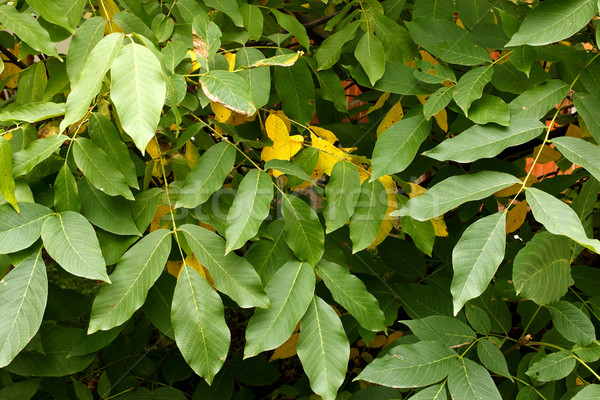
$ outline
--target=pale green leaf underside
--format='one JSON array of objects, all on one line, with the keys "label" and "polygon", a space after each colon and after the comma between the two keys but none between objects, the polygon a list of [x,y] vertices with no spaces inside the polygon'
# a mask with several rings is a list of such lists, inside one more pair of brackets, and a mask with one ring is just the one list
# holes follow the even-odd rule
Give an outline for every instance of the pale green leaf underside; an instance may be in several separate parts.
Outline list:
[{"label": "pale green leaf underside", "polygon": [[244,350],[245,357],[252,357],[263,351],[271,350],[279,346],[289,338],[308,307],[313,295],[315,284],[315,276],[313,268],[307,263],[291,260],[281,267],[265,288],[271,307],[266,309],[257,309],[249,321],[246,330],[246,344]]},{"label": "pale green leaf underside", "polygon": [[424,221],[438,216],[468,201],[482,199],[491,195],[497,191],[512,185],[521,183],[521,181],[511,175],[505,173],[490,171],[484,171],[470,174],[450,177],[435,185],[431,188],[423,195],[411,199],[400,209],[389,214],[395,216],[401,216],[408,215],[417,220]]},{"label": "pale green leaf underside", "polygon": [[324,251],[324,234],[323,229],[316,213],[311,207],[299,198],[293,195],[285,194],[282,200],[282,211],[286,236],[286,241],[298,258],[309,263],[314,266],[320,259]]},{"label": "pale green leaf underside", "polygon": [[40,327],[46,305],[48,289],[47,284],[46,268],[40,252],[36,252],[19,264],[0,281],[2,288],[0,292],[0,335],[0,368],[8,365],[33,337]]},{"label": "pale green leaf underside", "polygon": [[453,400],[470,400],[474,399],[497,400],[503,400],[495,383],[486,369],[472,360],[466,358],[462,358],[455,364],[448,377],[448,389]]},{"label": "pale green leaf underside", "polygon": [[589,318],[575,305],[566,301],[559,301],[545,306],[547,307],[551,314],[554,326],[563,337],[580,345],[587,345],[596,340],[595,328]]},{"label": "pale green leaf underside", "polygon": [[526,373],[529,376],[541,382],[545,382],[559,380],[570,374],[577,364],[574,354],[569,350],[563,350],[545,356],[540,360],[530,366]]},{"label": "pale green leaf underside", "polygon": [[456,315],[467,301],[480,295],[485,291],[500,264],[504,258],[506,239],[505,229],[506,219],[506,212],[499,212],[480,219],[468,227],[462,235],[452,252],[452,259],[454,274],[452,279],[451,290],[453,296],[454,314]]},{"label": "pale green leaf underside", "polygon": [[177,346],[189,366],[200,376],[210,383],[225,361],[230,343],[230,332],[225,320],[223,305],[219,296],[199,273],[188,265],[184,265],[179,275],[173,296],[173,300],[171,308],[171,318]]},{"label": "pale green leaf underside", "polygon": [[0,254],[7,254],[25,249],[34,243],[40,236],[41,229],[45,219],[52,213],[52,210],[40,204],[32,203],[20,203],[20,213],[16,212],[11,205],[7,204],[0,205]]},{"label": "pale green leaf underside", "polygon": [[161,229],[153,232],[143,238],[127,251],[122,257],[110,277],[112,284],[103,285],[93,303],[88,331],[88,335],[99,330],[108,330],[120,325],[129,319],[136,310],[142,306],[146,298],[148,291],[161,274],[166,264],[171,248],[171,231]]},{"label": "pale green leaf underside", "polygon": [[600,146],[591,143],[574,137],[565,137],[554,138],[552,142],[555,146],[567,159],[573,163],[581,166],[589,172],[598,180],[600,180]]},{"label": "pale green leaf underside", "polygon": [[513,119],[508,127],[503,127],[492,124],[483,126],[481,125],[476,125],[451,138],[447,139],[434,148],[423,153],[424,155],[441,161],[450,160],[462,163],[467,163],[484,158],[490,158],[499,154],[506,148],[519,145],[528,142],[541,134],[546,126],[538,120],[533,118],[523,119]]},{"label": "pale green leaf underside", "polygon": [[534,46],[541,46],[562,40],[571,36],[584,27],[594,16],[598,11],[597,0],[571,0],[567,1],[559,0],[546,0],[533,9],[527,16],[517,31],[506,45],[506,47],[513,47],[526,44]]},{"label": "pale green leaf underside", "polygon": [[476,338],[475,332],[466,324],[455,318],[438,315],[434,315],[423,318],[400,321],[404,324],[407,325],[416,336],[423,341],[438,341],[450,347],[468,344],[473,342]]},{"label": "pale green leaf underside", "polygon": [[548,231],[556,235],[563,235],[568,237],[595,252],[600,254],[600,241],[596,239],[592,239],[588,238],[581,222],[575,211],[562,201],[547,193],[535,188],[528,188],[526,192],[526,197],[535,219],[544,225]]},{"label": "pale green leaf underside", "polygon": [[338,389],[344,381],[346,374],[350,352],[350,346],[342,324],[334,309],[319,297],[314,296],[300,322],[301,332],[297,347],[298,356],[306,373],[309,377],[311,388],[325,400],[335,400]]},{"label": "pale green leaf underside", "polygon": [[360,175],[355,165],[347,161],[336,162],[331,173],[331,177],[325,189],[326,196],[323,211],[326,227],[326,232],[329,233],[343,226],[353,214],[355,207],[360,195],[360,185],[361,187]]}]

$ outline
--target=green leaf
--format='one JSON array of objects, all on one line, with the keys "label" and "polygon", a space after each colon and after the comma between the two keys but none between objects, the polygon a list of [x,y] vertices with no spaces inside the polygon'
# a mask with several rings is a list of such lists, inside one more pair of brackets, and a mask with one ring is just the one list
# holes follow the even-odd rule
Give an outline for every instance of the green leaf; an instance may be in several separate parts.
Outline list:
[{"label": "green leaf", "polygon": [[19,213],[19,208],[15,194],[15,182],[12,173],[13,169],[12,152],[12,147],[8,141],[4,136],[0,136],[0,172],[0,195]]},{"label": "green leaf", "polygon": [[95,359],[95,354],[91,354],[83,356],[73,357],[68,356],[71,349],[78,340],[86,333],[81,329],[48,325],[50,326],[42,326],[40,330],[42,343],[45,353],[41,353],[36,351],[24,351],[20,353],[6,369],[13,373],[18,375],[52,377],[59,377],[73,374],[86,368]]},{"label": "green leaf", "polygon": [[141,35],[150,40],[156,44],[157,42],[156,33],[159,33],[156,27],[154,31],[149,28],[138,16],[133,13],[124,11],[120,11],[115,13],[112,17],[112,23],[117,25],[123,30],[125,34],[130,34],[135,33]]},{"label": "green leaf", "polygon": [[76,138],[73,144],[73,157],[77,165],[91,184],[105,193],[111,196],[116,196],[120,195],[130,200],[134,198],[125,180],[124,176],[119,169],[104,152],[101,148],[88,139],[84,138]]},{"label": "green leaf", "polygon": [[436,115],[448,105],[452,99],[453,87],[441,87],[429,97],[423,107],[423,113],[428,121],[432,116]]},{"label": "green leaf", "polygon": [[519,145],[527,142],[539,136],[545,130],[545,125],[538,120],[533,118],[523,119],[516,119],[512,118],[510,126],[504,127],[493,125],[482,126],[475,125],[465,130],[460,134],[445,140],[440,144],[434,148],[423,153],[425,155],[440,161],[450,160],[462,163],[469,163],[482,158],[491,158],[499,154],[506,148]]},{"label": "green leaf", "polygon": [[7,204],[0,205],[0,254],[7,254],[19,251],[28,248],[39,238],[44,220],[52,213],[52,210],[40,204],[32,203],[20,203],[20,213],[16,212],[11,205]]},{"label": "green leaf", "polygon": [[353,39],[360,24],[360,21],[354,21],[345,27],[337,31],[323,41],[323,42],[316,51],[315,56],[319,70],[327,70],[337,63],[341,55],[343,47],[345,44]]},{"label": "green leaf", "polygon": [[344,113],[348,112],[348,106],[344,88],[340,79],[332,70],[316,71],[316,65],[314,65],[313,70],[317,78],[323,99],[332,102],[337,111]]},{"label": "green leaf", "polygon": [[64,14],[62,9],[58,4],[54,2],[50,2],[43,0],[27,0],[27,2],[32,8],[36,12],[41,16],[47,21],[53,24],[59,25],[67,30],[72,33],[76,33],[75,32],[69,21],[68,16]]},{"label": "green leaf", "polygon": [[585,93],[581,94],[578,93],[573,96],[573,103],[577,110],[579,117],[583,119],[586,125],[596,142],[600,144],[600,119],[599,115],[600,111],[600,100],[593,96]]},{"label": "green leaf", "polygon": [[383,46],[386,60],[401,63],[401,64],[408,63],[417,57],[417,47],[411,38],[405,27],[399,25],[387,12],[381,11],[371,8],[369,11],[371,25],[374,29],[375,34],[381,42]]},{"label": "green leaf", "polygon": [[66,211],[59,214],[47,217],[42,227],[41,234],[46,251],[56,262],[68,272],[74,275],[90,279],[111,282],[106,272],[106,265],[100,249],[99,243],[92,226],[83,215],[70,211]]},{"label": "green leaf", "polygon": [[354,53],[355,56],[369,78],[371,84],[374,85],[383,75],[385,71],[385,59],[384,48],[378,37],[371,33],[367,32],[362,37],[357,44]]},{"label": "green leaf", "polygon": [[299,178],[303,181],[313,182],[312,178],[300,165],[291,163],[290,161],[284,160],[272,159],[265,163],[265,170],[273,169],[278,171],[286,175],[294,176]]},{"label": "green leaf", "polygon": [[341,305],[352,314],[363,328],[375,332],[385,330],[384,319],[384,315],[380,308],[377,299],[371,294],[367,290],[363,282],[344,267],[332,262],[325,260],[321,260],[317,265],[316,272],[320,276],[331,293],[335,301]]},{"label": "green leaf", "polygon": [[204,378],[210,384],[216,374],[221,368],[227,356],[230,342],[230,332],[225,320],[223,305],[219,296],[199,273],[189,266],[184,264],[177,280],[171,310],[171,316],[176,343],[188,365],[200,376]]},{"label": "green leaf", "polygon": [[88,335],[100,330],[108,330],[122,324],[130,318],[134,312],[142,306],[146,298],[149,289],[159,277],[165,266],[171,249],[171,231],[161,229],[153,232],[143,238],[127,251],[118,263],[114,271],[110,276],[112,283],[103,285],[93,303],[88,331]]},{"label": "green leaf", "polygon": [[300,322],[301,331],[297,347],[298,356],[309,379],[312,390],[326,400],[335,400],[339,388],[344,381],[346,374],[350,352],[350,347],[342,323],[333,308],[320,298],[315,295]]},{"label": "green leaf", "polygon": [[546,0],[529,12],[519,29],[505,46],[512,47],[526,44],[534,46],[541,46],[562,40],[568,38],[576,33],[580,30],[595,16],[598,11],[597,2],[594,0],[574,0],[566,2],[559,0]]},{"label": "green leaf", "polygon": [[527,371],[526,374],[540,382],[545,382],[559,380],[564,378],[572,372],[577,363],[574,354],[569,350],[563,350],[545,356],[540,360],[532,364]]},{"label": "green leaf", "polygon": [[187,48],[185,44],[181,41],[173,40],[169,41],[165,47],[161,49],[161,53],[163,56],[163,63],[169,72],[174,73],[176,68],[179,64],[185,57],[187,53]]},{"label": "green leaf", "polygon": [[190,172],[180,190],[180,195],[175,207],[194,208],[203,203],[216,191],[221,187],[225,179],[232,169],[235,161],[236,152],[235,147],[226,142],[220,142],[207,150],[200,159],[194,169]]},{"label": "green leaf", "polygon": [[224,13],[230,17],[236,26],[240,27],[244,26],[243,21],[242,15],[237,1],[233,0],[205,0],[206,6],[211,7]]},{"label": "green leaf", "polygon": [[549,232],[542,232],[535,235],[533,239],[526,243],[526,247],[520,250],[514,260],[513,269],[513,281],[516,292],[525,298],[530,299],[541,306],[557,301],[567,292],[569,287],[574,283],[571,277],[571,259],[572,247],[570,242],[566,241],[562,237],[553,235]]},{"label": "green leaf", "polygon": [[324,250],[324,234],[322,226],[315,211],[307,204],[299,198],[293,195],[288,194],[284,194],[282,200],[282,213],[284,221],[284,225],[286,241],[289,246],[294,252],[298,258],[309,263],[314,266],[320,260]]},{"label": "green leaf", "polygon": [[305,28],[296,18],[295,16],[286,14],[271,8],[271,11],[275,17],[279,25],[293,35],[301,46],[303,46],[308,52],[309,48],[309,38]]},{"label": "green leaf", "polygon": [[568,137],[566,136],[553,139],[552,142],[559,151],[570,161],[585,168],[589,172],[597,179],[600,179],[600,146],[591,143],[574,137]]},{"label": "green leaf", "polygon": [[[89,54],[81,72],[80,77],[72,87],[69,96],[67,97],[65,118],[61,121],[60,130],[62,132],[70,125],[79,121],[85,116],[92,101],[101,88],[104,77],[111,66],[121,48],[123,41],[123,34],[119,33],[112,33],[100,40]],[[115,92],[114,79],[111,94]]]},{"label": "green leaf", "polygon": [[115,106],[123,129],[133,140],[137,148],[144,154],[146,146],[155,134],[166,95],[166,83],[160,62],[150,49],[132,42],[122,48],[111,67],[111,86],[110,97]]},{"label": "green leaf", "polygon": [[[444,383],[433,385],[418,392],[414,395],[409,398],[411,400],[447,400],[447,393],[445,381]],[[367,400],[367,398],[364,399]]]},{"label": "green leaf", "polygon": [[41,256],[41,252],[37,251],[20,263],[2,279],[2,291],[0,291],[0,334],[0,367],[4,367],[13,361],[14,357],[21,351],[37,332],[41,324],[47,300],[48,288],[47,283],[46,268]]},{"label": "green leaf", "polygon": [[66,68],[71,87],[75,86],[80,77],[91,51],[103,37],[105,32],[106,20],[98,15],[90,18],[78,27],[75,35],[72,37],[67,55]]},{"label": "green leaf", "polygon": [[416,44],[422,47],[435,56],[449,63],[463,65],[475,65],[490,62],[491,58],[487,50],[483,47],[477,44],[477,38],[471,33],[461,28],[453,22],[439,19],[429,18],[419,18],[406,23],[410,34]]},{"label": "green leaf", "polygon": [[403,216],[407,215],[419,221],[424,221],[443,214],[448,211],[468,201],[482,199],[491,195],[497,191],[512,185],[521,183],[521,181],[511,175],[505,173],[490,171],[485,171],[464,175],[452,176],[435,185],[423,195],[411,199],[398,210],[391,213],[392,216]]},{"label": "green leaf", "polygon": [[110,344],[121,332],[124,328],[123,324],[108,331],[99,331],[91,335],[82,336],[74,345],[70,351],[68,357],[76,357],[98,352]]},{"label": "green leaf", "polygon": [[466,358],[461,358],[454,365],[448,376],[448,387],[451,397],[455,400],[470,400],[475,399],[498,400],[503,400],[496,385],[487,370],[478,364],[471,360]]},{"label": "green leaf", "polygon": [[378,235],[388,208],[388,202],[386,189],[378,179],[373,181],[365,181],[361,186],[360,194],[353,214],[349,222],[350,236],[353,245],[352,252],[355,253],[364,249],[374,242]]},{"label": "green leaf", "polygon": [[433,247],[435,242],[435,229],[431,221],[428,220],[424,221],[418,221],[408,216],[401,217],[402,230],[412,238],[416,247],[424,253],[431,256]]},{"label": "green leaf", "polygon": [[2,24],[13,32],[32,48],[42,53],[60,58],[56,47],[52,41],[48,33],[30,13],[19,13],[13,5],[2,5],[0,8],[0,20]]},{"label": "green leaf", "polygon": [[0,391],[0,398],[7,400],[30,400],[37,392],[41,381],[40,377],[35,379],[30,379],[11,383],[3,387]]},{"label": "green leaf", "polygon": [[266,309],[256,309],[254,315],[250,318],[246,331],[246,344],[244,350],[244,357],[246,358],[254,356],[261,352],[277,348],[291,336],[298,322],[307,309],[313,297],[315,282],[314,270],[309,264],[293,260],[290,260],[280,268],[266,287],[265,290],[270,301],[271,307]]},{"label": "green leaf", "polygon": [[373,153],[373,172],[371,178],[373,180],[382,176],[396,173],[405,170],[413,160],[421,144],[428,136],[430,132],[432,123],[425,118],[424,115],[418,115],[413,117],[405,118],[385,130],[377,140]]},{"label": "green leaf", "polygon": [[276,91],[280,98],[282,110],[290,118],[304,125],[308,125],[314,116],[316,108],[316,103],[314,89],[314,83],[309,68],[306,63],[300,62],[290,67],[274,67],[274,83]]},{"label": "green leaf", "polygon": [[174,340],[175,337],[172,329],[171,312],[171,308],[174,290],[176,286],[177,279],[166,271],[164,271],[154,285],[150,289],[145,303],[143,307],[144,313],[150,322],[164,335]]},{"label": "green leaf", "polygon": [[243,179],[240,185],[232,206],[229,210],[227,217],[228,224],[226,234],[227,241],[226,252],[240,248],[250,239],[256,235],[262,222],[269,216],[270,204],[273,198],[273,187],[271,179],[266,173],[255,169],[250,171]]},{"label": "green leaf", "polygon": [[489,67],[478,67],[470,70],[462,76],[454,87],[453,92],[453,98],[458,106],[462,109],[466,116],[468,116],[468,111],[470,106],[473,101],[482,97],[484,87],[490,82],[493,74],[493,69]]},{"label": "green leaf", "polygon": [[477,342],[477,353],[480,360],[485,367],[496,374],[503,376],[513,381],[512,375],[508,369],[507,363],[504,355],[500,349],[489,340],[484,337]]},{"label": "green leaf", "polygon": [[493,7],[489,1],[465,0],[458,0],[455,5],[457,14],[466,27],[472,28],[481,24],[494,24],[494,15],[491,9]]},{"label": "green leaf", "polygon": [[520,71],[524,73],[529,77],[530,75],[532,65],[535,60],[537,56],[537,52],[534,48],[530,46],[525,45],[513,49],[510,57],[510,61],[512,65]]},{"label": "green leaf", "polygon": [[69,211],[73,211],[79,213],[81,208],[81,204],[77,188],[77,184],[73,175],[66,162],[57,175],[54,184],[54,206],[58,212]]},{"label": "green leaf", "polygon": [[242,15],[245,29],[247,30],[250,36],[250,40],[257,41],[261,38],[263,31],[264,22],[264,18],[261,10],[258,5],[253,4],[241,3],[240,6],[240,11]]},{"label": "green leaf", "polygon": [[449,347],[458,346],[472,343],[476,338],[475,332],[469,326],[457,319],[445,316],[434,315],[428,317],[417,319],[399,321],[409,327],[416,336],[423,341],[438,341]]},{"label": "green leaf", "polygon": [[500,97],[484,94],[481,98],[473,102],[469,110],[469,119],[477,124],[482,124],[495,123],[504,126],[509,126],[509,122],[511,122],[511,118],[508,104],[506,104]]},{"label": "green leaf", "polygon": [[[269,100],[271,85],[271,79],[270,68],[249,68],[237,72],[237,74],[245,80],[248,84],[251,101],[256,108],[265,106]],[[243,67],[247,67],[260,60],[264,59],[264,55],[259,50],[249,47],[244,47],[237,51],[235,59],[235,68],[238,69]]]},{"label": "green leaf", "polygon": [[203,92],[211,101],[218,103],[233,111],[249,116],[253,115],[256,111],[256,106],[254,105],[248,84],[244,78],[234,72],[219,70],[213,70],[209,74],[199,77]]},{"label": "green leaf", "polygon": [[159,188],[153,188],[136,195],[135,202],[130,204],[131,212],[137,228],[140,232],[144,232],[150,223],[154,216],[163,194],[163,190]]},{"label": "green leaf", "polygon": [[56,103],[44,101],[40,101],[22,105],[11,111],[5,111],[0,114],[0,121],[23,121],[32,123],[59,116],[65,114],[65,103]]},{"label": "green leaf", "polygon": [[129,154],[127,147],[123,142],[119,133],[116,128],[108,118],[98,113],[93,113],[90,115],[88,128],[91,140],[99,147],[103,150],[112,162],[124,176],[127,185],[135,188],[139,188],[137,179],[135,166]]},{"label": "green leaf", "polygon": [[452,281],[451,290],[453,296],[454,314],[456,315],[467,301],[480,295],[485,291],[504,257],[506,241],[506,212],[499,212],[478,220],[466,229],[452,252],[452,258],[454,273]]},{"label": "green leaf", "polygon": [[[539,85],[535,86],[516,97],[509,105],[509,109],[511,114],[511,118],[515,119],[520,118],[534,118],[539,120],[550,110],[558,104],[566,97],[569,92],[569,85],[558,79],[553,79]],[[579,106],[577,106],[578,112],[581,112]]]},{"label": "green leaf", "polygon": [[600,241],[596,239],[589,239],[579,218],[573,209],[563,202],[553,196],[538,189],[532,187],[527,189],[526,194],[526,198],[534,217],[538,222],[542,223],[547,230],[556,235],[563,235],[568,237],[580,244],[600,254]]},{"label": "green leaf", "polygon": [[414,19],[419,18],[434,18],[444,20],[452,20],[454,15],[454,5],[452,0],[416,0],[414,6],[412,15]]},{"label": "green leaf", "polygon": [[267,228],[273,239],[271,240],[265,238],[254,242],[245,254],[244,258],[253,265],[261,279],[263,285],[267,285],[278,269],[293,257],[292,252],[285,241],[285,232],[283,228],[283,219],[278,219],[269,224]]},{"label": "green leaf", "polygon": [[60,135],[53,135],[49,137],[33,141],[30,145],[13,154],[13,176],[15,177],[27,174],[37,165],[52,155],[68,138],[67,136],[58,134]]},{"label": "green leaf", "polygon": [[81,213],[91,222],[95,225],[109,232],[119,235],[140,235],[131,213],[128,202],[122,198],[110,196],[102,191],[91,186],[90,182],[86,179],[80,179],[77,185],[81,202]]},{"label": "green leaf", "polygon": [[241,308],[264,307],[269,307],[269,299],[265,293],[259,277],[252,266],[244,259],[233,253],[225,254],[225,240],[216,234],[199,226],[187,224],[179,228],[183,233],[186,240],[195,255],[202,265],[208,269],[217,289],[232,298]]},{"label": "green leaf", "polygon": [[573,397],[572,400],[593,400],[597,399],[600,394],[600,385],[596,384],[591,384],[586,386]]},{"label": "green leaf", "polygon": [[427,386],[444,379],[457,363],[458,355],[451,349],[439,342],[420,341],[414,344],[400,345],[393,348],[382,357],[376,359],[365,367],[361,373],[355,378],[380,385],[398,388],[411,388]]},{"label": "green leaf", "polygon": [[343,226],[349,220],[353,213],[361,192],[361,185],[360,176],[355,165],[347,161],[336,162],[331,173],[331,177],[325,189],[326,197],[323,209],[323,214],[326,225],[326,234],[334,231]]},{"label": "green leaf", "polygon": [[589,318],[578,308],[573,304],[566,301],[560,301],[545,306],[550,310],[554,326],[562,336],[568,340],[581,345],[587,345],[596,340],[595,329]]}]

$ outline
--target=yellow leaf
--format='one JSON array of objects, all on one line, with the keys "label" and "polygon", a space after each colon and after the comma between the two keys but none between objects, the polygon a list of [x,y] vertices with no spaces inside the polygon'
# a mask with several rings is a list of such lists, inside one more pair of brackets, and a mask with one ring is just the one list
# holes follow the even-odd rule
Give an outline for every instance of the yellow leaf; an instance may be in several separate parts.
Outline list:
[{"label": "yellow leaf", "polygon": [[506,228],[506,234],[511,233],[519,229],[525,221],[528,210],[527,200],[523,200],[510,209],[507,213]]},{"label": "yellow leaf", "polygon": [[388,335],[385,345],[382,347],[384,348],[403,336],[403,332],[401,331],[395,331]]},{"label": "yellow leaf", "polygon": [[280,359],[284,359],[292,357],[296,355],[297,353],[296,349],[300,334],[298,333],[293,333],[288,340],[283,343],[282,345],[275,349],[275,350],[269,361],[272,361]]},{"label": "yellow leaf", "polygon": [[338,139],[334,133],[328,130],[321,127],[309,125],[309,129],[313,132],[320,138],[332,144],[335,144],[338,140]]},{"label": "yellow leaf", "polygon": [[572,124],[570,124],[565,135],[566,136],[575,137],[581,139],[583,139],[583,133],[580,127],[576,125]]},{"label": "yellow leaf", "polygon": [[160,152],[156,140],[150,140],[147,145],[145,150],[152,158],[153,159],[158,159],[160,156]]},{"label": "yellow leaf", "polygon": [[193,171],[194,168],[198,163],[200,156],[197,147],[193,145],[193,144],[190,139],[186,142],[185,149],[185,154],[184,156],[188,164]]},{"label": "yellow leaf", "polygon": [[398,122],[402,119],[404,115],[402,106],[400,100],[394,105],[392,106],[379,125],[377,129],[377,138],[386,130],[393,125]]},{"label": "yellow leaf", "polygon": [[192,61],[192,66],[190,70],[190,74],[191,73],[201,68],[201,66],[197,59],[195,52],[192,50],[188,50],[187,54],[188,53],[189,54]]},{"label": "yellow leaf", "polygon": [[[515,184],[511,186],[494,193],[494,196],[499,197],[509,197],[514,195],[518,193],[519,190],[522,185],[520,184]],[[526,187],[528,187],[537,182],[537,177],[533,175],[530,175],[525,186]],[[520,180],[523,181],[525,180],[525,177],[521,177]]]},{"label": "yellow leaf", "polygon": [[235,67],[235,60],[236,56],[235,53],[230,53],[228,52],[224,54],[224,55],[227,60],[229,64],[229,72],[234,71]]},{"label": "yellow leaf", "polygon": [[[6,88],[13,89],[17,87],[18,83],[18,73],[22,70],[16,64],[5,62],[3,71],[0,75],[0,79],[4,81],[6,79],[10,76],[12,76],[6,84]],[[17,42],[14,47],[15,48],[8,49],[12,54],[19,58],[20,46]]]},{"label": "yellow leaf", "polygon": [[411,187],[411,191],[409,194],[409,198],[412,198],[420,196],[426,193],[427,189],[426,189],[419,185],[411,182],[407,184]]},{"label": "yellow leaf", "polygon": [[378,179],[386,189],[388,206],[386,211],[386,215],[375,240],[367,248],[372,249],[376,247],[385,240],[395,225],[396,219],[398,218],[388,215],[399,208],[398,207],[396,196],[396,185],[394,179],[387,175],[379,178]]},{"label": "yellow leaf", "polygon": [[304,142],[304,137],[301,135],[292,135],[294,136],[290,136],[290,158],[294,156],[296,154],[302,149]]},{"label": "yellow leaf", "polygon": [[376,335],[373,339],[368,345],[369,348],[380,348],[384,346],[387,340],[386,336],[382,335]]},{"label": "yellow leaf", "polygon": [[382,108],[385,103],[389,98],[391,94],[390,92],[385,92],[380,95],[380,96],[374,106],[369,107],[365,115],[367,115],[381,108]]},{"label": "yellow leaf", "polygon": [[430,221],[432,222],[434,228],[435,236],[442,237],[448,237],[448,234],[447,227],[443,218],[444,217],[440,215],[440,216],[432,218]]},{"label": "yellow leaf", "polygon": [[123,29],[113,22],[113,15],[120,11],[119,8],[113,0],[99,0],[98,2],[100,15],[105,19],[108,23],[105,28],[105,34],[111,34],[109,33],[119,32],[124,33]]},{"label": "yellow leaf", "polygon": [[281,118],[284,122],[286,124],[287,130],[289,133],[291,130],[291,122],[289,119],[282,110],[270,110],[269,112],[270,114],[274,114]]},{"label": "yellow leaf", "polygon": [[534,148],[534,152],[533,153],[535,158],[537,156],[538,152],[542,151],[538,159],[538,164],[543,164],[551,162],[556,162],[562,159],[562,154],[548,144],[542,146],[541,144]]},{"label": "yellow leaf", "polygon": [[233,112],[222,105],[218,103],[212,102],[210,102],[210,106],[212,110],[215,115],[215,120],[218,122],[224,123],[231,117],[232,113]]},{"label": "yellow leaf", "polygon": [[434,58],[431,54],[424,50],[420,50],[419,52],[421,56],[421,59],[428,62],[433,65],[435,65],[439,64],[438,60]]},{"label": "yellow leaf", "polygon": [[[283,119],[274,113],[272,113],[267,118],[265,122],[265,128],[267,135],[273,142],[273,146],[268,146],[264,147],[261,153],[261,160],[268,161],[273,159],[284,160],[290,160],[290,155],[292,152],[292,148],[289,135],[289,131]],[[276,177],[282,175],[281,171],[274,170],[272,174]]]},{"label": "yellow leaf", "polygon": [[339,161],[346,159],[346,153],[331,143],[325,140],[321,139],[311,132],[311,145],[320,151],[319,153],[318,166],[323,170],[325,174],[330,175],[333,168],[335,164]]},{"label": "yellow leaf", "polygon": [[234,126],[240,125],[245,123],[248,122],[254,121],[256,117],[256,113],[251,116],[248,116],[240,113],[234,112],[233,111],[231,115],[229,118],[226,122],[228,124]]},{"label": "yellow leaf", "polygon": [[[189,254],[185,259],[185,264],[186,264],[191,267],[198,272],[206,279],[207,279],[206,269],[197,259],[194,254]],[[212,286],[214,283],[210,282]]]},{"label": "yellow leaf", "polygon": [[163,220],[163,217],[168,214],[170,214],[170,208],[165,205],[159,205],[156,211],[154,216],[151,221],[150,228],[150,232],[154,231],[167,226],[171,223],[170,218]]},{"label": "yellow leaf", "polygon": [[461,18],[457,18],[456,22],[456,26],[457,25],[462,28],[465,29],[464,25],[460,19]]},{"label": "yellow leaf", "polygon": [[181,271],[183,265],[183,261],[167,261],[167,269],[168,273],[178,278],[179,275]]}]

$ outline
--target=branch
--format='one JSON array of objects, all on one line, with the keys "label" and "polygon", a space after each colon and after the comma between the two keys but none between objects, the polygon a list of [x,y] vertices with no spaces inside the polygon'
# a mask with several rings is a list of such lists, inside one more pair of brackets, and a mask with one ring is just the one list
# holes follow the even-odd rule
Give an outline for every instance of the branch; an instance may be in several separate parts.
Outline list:
[{"label": "branch", "polygon": [[339,11],[332,14],[322,18],[305,23],[303,25],[305,29],[311,29],[318,26],[322,25],[326,23],[337,15],[341,13],[341,11]]},{"label": "branch", "polygon": [[18,59],[11,51],[4,46],[0,44],[0,52],[6,56],[9,60],[11,62],[16,65],[20,68],[22,69],[26,69],[27,65],[20,61]]}]

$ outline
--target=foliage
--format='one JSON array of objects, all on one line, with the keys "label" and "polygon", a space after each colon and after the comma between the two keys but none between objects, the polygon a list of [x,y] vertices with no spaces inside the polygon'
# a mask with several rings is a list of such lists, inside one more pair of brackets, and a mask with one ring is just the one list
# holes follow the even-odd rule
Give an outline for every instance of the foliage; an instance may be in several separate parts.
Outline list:
[{"label": "foliage", "polygon": [[263,398],[384,399],[600,399],[600,347],[596,331],[600,323],[598,205],[600,187],[600,107],[597,0],[328,0],[320,1],[172,0],[19,0],[0,4],[0,35],[2,100],[0,111],[0,398],[39,399],[259,399]]}]

